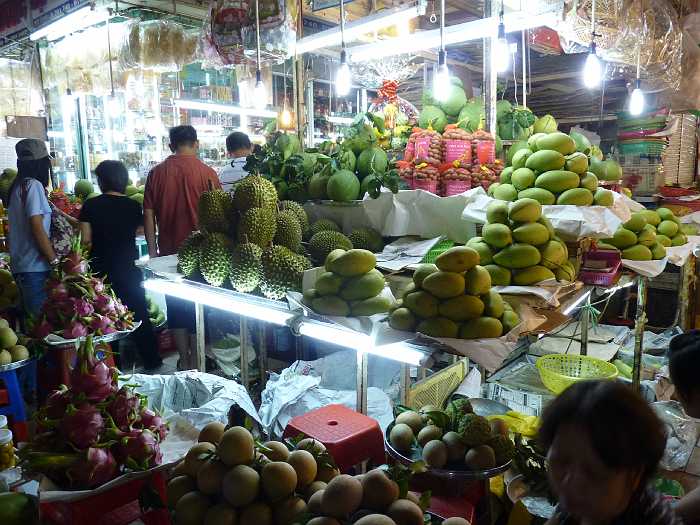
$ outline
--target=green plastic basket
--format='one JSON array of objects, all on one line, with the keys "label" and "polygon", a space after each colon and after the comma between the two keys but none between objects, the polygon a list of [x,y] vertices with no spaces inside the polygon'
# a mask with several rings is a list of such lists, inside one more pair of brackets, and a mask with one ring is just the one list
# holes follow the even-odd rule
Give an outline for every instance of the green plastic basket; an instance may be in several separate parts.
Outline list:
[{"label": "green plastic basket", "polygon": [[424,257],[421,262],[424,263],[434,263],[437,257],[441,254],[455,245],[454,241],[448,239],[444,239],[446,240],[439,241]]}]

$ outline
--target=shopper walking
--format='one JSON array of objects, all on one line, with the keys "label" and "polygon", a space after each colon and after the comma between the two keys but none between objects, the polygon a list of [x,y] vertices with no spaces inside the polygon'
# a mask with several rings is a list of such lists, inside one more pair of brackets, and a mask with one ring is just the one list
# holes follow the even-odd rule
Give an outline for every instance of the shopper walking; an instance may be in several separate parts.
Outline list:
[{"label": "shopper walking", "polygon": [[[144,201],[144,229],[150,257],[154,257],[175,254],[183,241],[198,228],[197,213],[198,202],[202,193],[211,189],[220,189],[221,185],[215,171],[200,161],[197,156],[199,146],[196,130],[191,126],[172,127],[169,132],[171,155],[151,170],[146,182]],[[195,316],[194,306],[192,302],[166,296],[168,326],[172,331],[180,356],[179,369],[193,368],[194,364],[192,348],[194,348]]]},{"label": "shopper walking", "polygon": [[138,256],[135,240],[137,229],[143,225],[143,213],[139,204],[125,195],[126,187],[129,181],[127,168],[120,162],[112,160],[102,161],[95,169],[98,184],[102,194],[86,201],[82,207],[80,215],[80,226],[83,243],[90,248],[92,270],[105,278],[111,284],[116,295],[134,314],[135,319],[141,322],[140,326],[133,334],[144,368],[148,372],[152,372],[163,364],[158,352],[156,338],[149,318],[141,271],[134,264]]},{"label": "shopper walking", "polygon": [[46,298],[45,284],[52,266],[59,262],[50,240],[51,217],[52,212],[47,196],[51,170],[50,156],[44,142],[36,139],[23,139],[16,144],[18,174],[8,193],[8,217],[10,225],[9,242],[12,272],[19,289],[25,316],[30,317],[37,316]]},{"label": "shopper walking", "polygon": [[553,525],[680,525],[681,521],[660,494],[650,487],[651,478],[655,474],[666,444],[666,436],[663,424],[642,397],[625,384],[609,381],[591,381],[574,384],[557,397],[544,411],[539,436],[540,441],[547,451],[548,468],[551,488],[560,502],[555,515],[547,524]]},{"label": "shopper walking", "polygon": [[247,157],[252,153],[253,147],[249,138],[245,133],[239,132],[233,132],[226,137],[226,145],[228,157],[232,160],[223,168],[219,174],[219,179],[224,190],[231,191],[236,183],[247,175],[243,168],[246,162]]}]

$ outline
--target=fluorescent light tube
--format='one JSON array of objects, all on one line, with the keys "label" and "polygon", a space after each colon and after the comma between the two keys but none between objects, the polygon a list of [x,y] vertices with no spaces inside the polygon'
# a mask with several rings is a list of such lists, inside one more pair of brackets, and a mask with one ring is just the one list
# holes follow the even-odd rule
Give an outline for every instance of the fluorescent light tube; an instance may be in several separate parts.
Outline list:
[{"label": "fluorescent light tube", "polygon": [[[374,43],[348,48],[348,53],[352,62],[360,62],[379,59],[400,54],[411,53],[440,48],[440,29],[426,31],[416,32],[405,38],[395,38],[378,41]],[[481,19],[445,27],[444,34],[444,40],[445,46],[453,45],[473,40],[498,36],[499,16]],[[545,26],[553,26],[558,22],[560,17],[555,13],[549,13],[533,16],[523,12],[505,14],[504,19],[506,33],[518,32],[523,30]]]},{"label": "fluorescent light tube", "polygon": [[[350,42],[367,33],[391,26],[400,24],[424,14],[425,8],[422,3],[408,8],[399,8],[385,9],[377,13],[346,24],[344,28],[345,41]],[[296,54],[298,55],[329,47],[335,47],[341,44],[340,27],[335,27],[300,39],[296,44]]]},{"label": "fluorescent light tube", "polygon": [[246,116],[272,118],[277,118],[277,112],[271,110],[248,108],[243,108],[238,106],[189,100],[182,99],[178,99],[173,102],[176,107],[184,109],[209,111]]},{"label": "fluorescent light tube", "polygon": [[47,36],[48,40],[55,40],[74,32],[79,31],[93,25],[106,21],[108,16],[107,11],[100,9],[94,9],[88,4],[43,27],[37,29],[29,34],[30,41],[35,41]]}]

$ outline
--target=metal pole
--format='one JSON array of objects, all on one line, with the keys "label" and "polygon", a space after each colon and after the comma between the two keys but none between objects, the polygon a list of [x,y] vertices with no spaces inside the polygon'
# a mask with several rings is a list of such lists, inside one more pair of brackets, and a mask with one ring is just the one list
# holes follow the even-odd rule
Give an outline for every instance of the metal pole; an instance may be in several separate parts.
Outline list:
[{"label": "metal pole", "polygon": [[248,389],[249,385],[248,353],[249,349],[248,330],[248,319],[244,316],[240,316],[240,326],[239,330],[240,334],[240,381],[244,388]]},{"label": "metal pole", "polygon": [[268,324],[264,322],[259,322],[258,325],[259,345],[258,360],[258,366],[260,374],[261,390],[265,388],[267,379],[268,364],[267,349],[267,339],[266,341]]},{"label": "metal pole", "polygon": [[580,356],[587,356],[588,342],[589,316],[590,314],[590,300],[591,294],[589,293],[587,297],[586,304],[581,311],[581,316],[580,320],[581,324]]},{"label": "metal pole", "polygon": [[[486,126],[486,130],[495,136],[496,132],[496,113],[497,91],[497,73],[493,66],[492,52],[495,36],[483,38],[483,86],[485,106]],[[495,6],[492,0],[484,0],[484,18],[495,16],[496,12]]]},{"label": "metal pole", "polygon": [[202,372],[206,372],[205,355],[205,328],[206,330],[204,315],[204,305],[200,303],[195,303],[195,318],[196,340],[196,365],[198,370]]},{"label": "metal pole", "polygon": [[410,366],[402,362],[400,370],[400,401],[402,405],[407,406],[409,405],[409,392],[411,383],[410,372]]},{"label": "metal pole", "polygon": [[368,370],[367,366],[368,360],[367,352],[359,351],[355,354],[357,355],[356,392],[357,396],[356,411],[366,415],[367,413],[367,404]]},{"label": "metal pole", "polygon": [[522,74],[522,103],[523,107],[527,107],[527,53],[525,52],[526,48],[526,32],[524,29],[521,33],[521,42],[522,50],[521,48]]},{"label": "metal pole", "polygon": [[637,279],[638,288],[637,293],[637,306],[635,320],[635,339],[633,369],[633,386],[638,391],[640,390],[641,370],[641,364],[643,349],[643,341],[646,318],[645,310],[647,295],[647,278],[643,276],[638,276]]}]

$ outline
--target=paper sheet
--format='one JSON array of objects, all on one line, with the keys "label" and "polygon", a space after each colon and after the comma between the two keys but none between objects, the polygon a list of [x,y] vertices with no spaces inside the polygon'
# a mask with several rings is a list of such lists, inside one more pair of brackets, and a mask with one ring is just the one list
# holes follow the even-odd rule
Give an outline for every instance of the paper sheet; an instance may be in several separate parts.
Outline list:
[{"label": "paper sheet", "polygon": [[491,288],[502,294],[511,295],[532,295],[540,298],[553,307],[559,307],[559,297],[561,290],[569,286],[570,283],[563,284],[553,280],[539,282],[537,286],[494,286]]},{"label": "paper sheet", "polygon": [[638,274],[647,277],[655,277],[661,274],[664,270],[668,261],[668,256],[660,260],[644,261],[637,261],[625,259],[622,259],[622,265],[627,268],[632,270]]},{"label": "paper sheet", "polygon": [[377,255],[377,267],[390,271],[396,271],[401,270],[409,266],[419,264],[430,250],[440,241],[442,237],[437,237],[426,240],[413,237],[403,237],[385,246],[383,251]]},{"label": "paper sheet", "polygon": [[700,226],[700,210],[692,213],[679,217],[680,222],[683,224],[694,224]]},{"label": "paper sheet", "polygon": [[146,269],[163,278],[171,280],[181,280],[184,276],[177,271],[178,259],[176,254],[165,256],[150,259],[146,262],[145,267]]},{"label": "paper sheet", "polygon": [[667,247],[666,251],[669,262],[677,266],[684,266],[691,255],[693,255],[694,251],[700,244],[700,236],[687,236],[688,241],[685,245],[674,247]]},{"label": "paper sheet", "polygon": [[[529,354],[539,356],[555,354],[580,355],[581,343],[577,340],[573,340],[562,337],[544,337],[529,346]],[[620,345],[613,343],[600,343],[588,341],[587,354],[588,356],[608,361],[610,361],[620,349]]]},{"label": "paper sheet", "polygon": [[[567,240],[574,240],[586,237],[597,238],[606,238],[611,237],[623,221],[619,215],[629,217],[624,211],[624,201],[618,201],[614,213],[611,208],[599,206],[589,206],[585,207],[565,205],[546,205],[542,207],[543,215],[550,220],[558,235]],[[486,223],[486,208],[494,199],[488,196],[480,186],[465,193],[467,200],[462,216],[464,220],[479,223]]]}]

